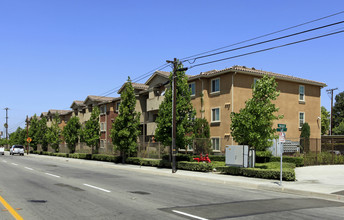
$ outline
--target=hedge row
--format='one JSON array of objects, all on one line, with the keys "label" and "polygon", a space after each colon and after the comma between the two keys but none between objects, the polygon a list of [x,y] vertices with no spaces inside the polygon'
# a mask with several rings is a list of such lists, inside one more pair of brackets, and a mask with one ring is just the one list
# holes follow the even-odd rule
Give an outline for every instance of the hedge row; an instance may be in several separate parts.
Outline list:
[{"label": "hedge row", "polygon": [[[300,167],[304,166],[304,158],[302,157],[297,157],[283,156],[283,162],[292,163],[293,163],[297,166],[295,167]],[[275,156],[271,157],[270,162],[280,162],[280,157],[273,157]]]},{"label": "hedge row", "polygon": [[[270,169],[248,168],[231,167],[223,166],[218,167],[212,163],[203,163],[184,161],[177,161],[177,169],[194,171],[207,172],[213,171],[214,167],[218,171],[224,174],[237,175],[260,178],[271,179],[280,179],[280,171],[277,169]],[[31,152],[34,153],[44,155],[64,157],[83,159],[104,161],[120,163],[123,159],[119,156],[97,154],[73,153],[75,154],[62,153],[40,152]],[[159,167],[170,168],[172,164],[167,160],[146,159],[135,157],[130,157],[126,159],[126,163],[131,164],[145,166]],[[283,179],[289,181],[295,181],[295,173],[293,169],[283,169]],[[179,157],[180,159],[183,157]]]},{"label": "hedge row", "polygon": [[[280,179],[280,171],[276,169],[268,169],[248,168],[233,167],[229,167],[225,166],[227,167],[217,167],[216,170],[224,174],[235,175],[237,175],[251,177],[267,179]],[[295,171],[292,169],[284,169],[282,175],[282,179],[288,181],[295,181]]]}]

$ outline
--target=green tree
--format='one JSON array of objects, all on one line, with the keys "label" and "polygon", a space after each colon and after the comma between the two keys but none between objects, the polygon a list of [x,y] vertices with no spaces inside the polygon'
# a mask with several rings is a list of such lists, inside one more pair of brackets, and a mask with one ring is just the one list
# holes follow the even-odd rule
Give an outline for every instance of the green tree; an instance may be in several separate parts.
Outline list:
[{"label": "green tree", "polygon": [[26,143],[26,138],[27,134],[26,129],[22,129],[21,127],[18,127],[15,132],[11,133],[9,136],[8,144],[12,146],[13,145],[25,145]]},{"label": "green tree", "polygon": [[59,151],[59,145],[62,141],[60,135],[61,137],[61,130],[59,126],[60,120],[60,118],[58,114],[56,113],[53,118],[51,127],[48,130],[47,134],[47,138],[49,142],[51,147],[57,152]]},{"label": "green tree", "polygon": [[335,135],[344,135],[344,119],[339,125],[334,128],[332,133]]},{"label": "green tree", "polygon": [[75,151],[76,144],[78,144],[81,125],[79,121],[79,118],[74,116],[68,121],[66,126],[64,128],[62,133],[69,149],[70,153],[74,153]]},{"label": "green tree", "polygon": [[330,123],[330,112],[328,112],[326,108],[323,105],[321,108],[321,134],[323,135],[328,134]]},{"label": "green tree", "polygon": [[337,127],[344,119],[344,91],[335,96],[335,103],[333,107],[333,128]]},{"label": "green tree", "polygon": [[140,113],[135,112],[136,100],[134,90],[129,76],[128,81],[125,86],[125,88],[121,94],[121,103],[119,107],[119,114],[116,118],[112,126],[111,131],[111,136],[114,146],[121,151],[122,161],[124,163],[127,156],[132,154],[137,151],[137,139],[140,132],[139,128],[140,124]]},{"label": "green tree", "polygon": [[48,130],[47,123],[47,119],[44,117],[39,120],[39,129],[37,135],[38,139],[39,137],[38,145],[39,143],[42,147],[42,150],[45,151],[49,150],[48,149],[48,146],[49,142],[47,136]]},{"label": "green tree", "polygon": [[195,136],[194,137],[194,154],[200,154],[200,153],[204,154],[208,154],[212,152],[210,136],[210,127],[208,121],[204,118],[196,118],[194,125],[194,131],[193,131]]},{"label": "green tree", "polygon": [[40,129],[39,126],[39,121],[36,115],[36,113],[32,118],[30,122],[29,132],[28,133],[29,136],[32,140],[29,145],[33,148],[34,151],[38,150],[37,149],[37,145],[39,144],[40,138],[38,135]]},{"label": "green tree", "polygon": [[237,113],[232,112],[230,117],[232,122],[230,127],[232,131],[231,133],[235,141],[240,144],[249,145],[259,151],[263,151],[272,145],[271,140],[278,137],[275,135],[276,129],[272,128],[273,121],[282,118],[280,115],[276,116],[275,114],[279,109],[270,101],[276,100],[279,95],[279,91],[277,91],[277,84],[274,78],[264,75],[261,79],[257,81],[255,85],[252,86],[252,98],[245,102],[245,108],[242,109]]},{"label": "green tree", "polygon": [[[185,75],[185,71],[177,71],[176,74],[176,131],[176,144],[177,148],[184,148],[189,144],[191,144],[193,137],[194,139],[193,128],[194,118],[196,114],[191,103],[191,92],[188,85],[187,76]],[[165,93],[165,97],[159,107],[159,111],[157,119],[156,118],[157,128],[155,132],[156,139],[161,142],[166,146],[171,146],[172,142],[172,81],[172,77],[173,73],[171,72],[169,79],[170,79],[170,86]],[[178,69],[183,68],[182,64],[178,64]],[[172,150],[170,147],[170,155],[172,154]]]},{"label": "green tree", "polygon": [[82,130],[82,139],[87,145],[87,146],[91,147],[92,153],[98,153],[99,146],[100,142],[100,132],[99,117],[100,111],[98,107],[93,107],[90,119],[87,122],[86,120],[85,126]]},{"label": "green tree", "polygon": [[310,136],[310,127],[308,123],[304,123],[301,129],[300,139],[301,137],[300,144],[301,148],[300,151],[302,152],[307,151],[305,152],[309,152],[310,138],[309,140]]}]

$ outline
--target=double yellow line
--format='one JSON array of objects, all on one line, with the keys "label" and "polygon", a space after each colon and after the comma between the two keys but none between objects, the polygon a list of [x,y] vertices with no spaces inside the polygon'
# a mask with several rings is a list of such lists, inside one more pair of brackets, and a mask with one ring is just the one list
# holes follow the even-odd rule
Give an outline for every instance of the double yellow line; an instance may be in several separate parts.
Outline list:
[{"label": "double yellow line", "polygon": [[2,204],[11,214],[16,220],[23,220],[23,218],[9,205],[0,195],[0,201]]}]

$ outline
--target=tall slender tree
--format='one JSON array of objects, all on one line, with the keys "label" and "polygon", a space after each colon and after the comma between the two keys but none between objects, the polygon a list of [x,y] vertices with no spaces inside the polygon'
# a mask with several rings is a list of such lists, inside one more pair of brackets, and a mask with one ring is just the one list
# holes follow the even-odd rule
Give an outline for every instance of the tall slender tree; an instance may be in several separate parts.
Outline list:
[{"label": "tall slender tree", "polygon": [[47,138],[49,142],[51,147],[56,151],[54,152],[59,152],[59,144],[62,142],[61,137],[61,130],[59,126],[60,121],[60,117],[59,117],[58,113],[56,113],[53,118],[51,127],[48,130],[47,134]]},{"label": "tall slender tree", "polygon": [[47,136],[48,130],[47,123],[47,119],[44,117],[39,120],[39,128],[37,136],[38,136],[39,140],[39,142],[38,142],[41,146],[43,151],[47,151],[48,150],[48,146],[49,142]]},{"label": "tall slender tree", "polygon": [[85,126],[82,130],[82,138],[87,145],[87,146],[91,147],[92,153],[98,153],[98,151],[100,143],[100,130],[99,117],[100,111],[98,107],[93,107],[90,119],[87,122],[86,120]]},{"label": "tall slender tree", "polygon": [[116,118],[112,126],[111,132],[111,136],[114,146],[121,151],[122,161],[124,163],[127,156],[132,154],[137,151],[137,140],[140,133],[139,127],[140,125],[140,113],[136,112],[135,108],[136,104],[136,100],[134,90],[131,81],[129,76],[127,82],[123,91],[121,94],[121,103],[119,107],[119,114]]},{"label": "tall slender tree", "polygon": [[30,126],[29,129],[28,134],[32,141],[29,143],[30,145],[33,149],[35,152],[37,149],[37,145],[39,144],[40,138],[38,134],[39,134],[39,129],[40,131],[39,125],[39,121],[36,115],[36,113],[32,118],[30,122]]},{"label": "tall slender tree", "polygon": [[69,120],[63,130],[63,135],[69,149],[70,153],[74,153],[75,151],[75,150],[77,142],[78,144],[81,125],[78,117],[74,116]]},{"label": "tall slender tree", "polygon": [[[193,132],[193,128],[194,120],[196,113],[191,103],[191,93],[185,73],[185,71],[177,71],[176,74],[176,130],[176,147],[184,149],[187,145],[191,143],[194,136]],[[172,81],[173,72],[171,72],[169,77],[170,81],[170,86],[165,93],[165,97],[162,103],[160,104],[158,116],[156,121],[157,125],[157,128],[155,132],[156,139],[161,142],[166,146],[171,146],[172,142],[172,136],[171,138],[172,130]],[[184,68],[182,64],[179,64],[178,69]],[[171,149],[170,152],[171,155]]]},{"label": "tall slender tree", "polygon": [[335,96],[335,103],[333,107],[333,123],[332,127],[334,128],[340,125],[340,124],[344,119],[344,91]]},{"label": "tall slender tree", "polygon": [[321,108],[321,134],[323,135],[328,134],[330,123],[330,112],[328,112],[326,108],[323,105]]},{"label": "tall slender tree", "polygon": [[277,91],[277,84],[274,78],[264,75],[261,79],[257,81],[255,85],[252,85],[253,97],[245,102],[246,103],[245,108],[241,109],[238,113],[231,112],[231,118],[232,122],[231,125],[232,135],[235,141],[241,144],[245,144],[255,148],[257,150],[265,150],[272,145],[271,140],[277,137],[275,136],[276,129],[272,128],[273,121],[282,118],[280,115],[276,116],[275,114],[279,109],[270,101],[276,100],[279,95],[279,91]]}]

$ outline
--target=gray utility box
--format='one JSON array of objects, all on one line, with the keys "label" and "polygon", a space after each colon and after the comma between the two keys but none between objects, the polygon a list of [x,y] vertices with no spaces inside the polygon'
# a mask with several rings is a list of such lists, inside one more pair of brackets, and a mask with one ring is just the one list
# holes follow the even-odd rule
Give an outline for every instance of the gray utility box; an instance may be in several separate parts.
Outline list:
[{"label": "gray utility box", "polygon": [[227,145],[226,147],[225,156],[225,160],[226,166],[243,167],[247,168],[248,167],[254,167],[255,165],[255,150],[250,148],[248,145]]}]

